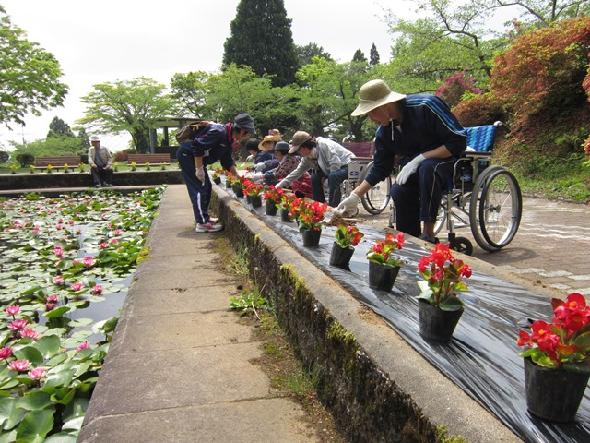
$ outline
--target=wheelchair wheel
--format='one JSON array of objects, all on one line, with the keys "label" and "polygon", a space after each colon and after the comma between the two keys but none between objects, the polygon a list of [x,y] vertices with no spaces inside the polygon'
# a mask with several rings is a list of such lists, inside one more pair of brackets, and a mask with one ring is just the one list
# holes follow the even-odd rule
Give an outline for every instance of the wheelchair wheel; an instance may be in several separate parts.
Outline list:
[{"label": "wheelchair wheel", "polygon": [[[469,226],[469,216],[465,209],[462,208],[455,205],[451,209],[451,214],[454,228],[463,228]],[[434,228],[435,235],[437,235],[441,230],[446,229],[447,217],[448,212],[447,207],[447,199],[444,195],[438,212],[437,217]]]},{"label": "wheelchair wheel", "polygon": [[487,169],[479,178],[473,193],[470,206],[470,218],[472,232],[477,243],[484,249],[491,252],[501,249],[512,241],[519,227],[522,214],[522,194],[519,186],[514,176],[501,166],[495,166]]},{"label": "wheelchair wheel", "polygon": [[[371,190],[361,197],[361,203],[365,210],[371,214],[376,215],[382,213],[388,206],[390,199],[390,193],[392,185],[392,180],[390,175],[385,180],[379,183],[371,189]],[[359,178],[359,183],[363,181],[374,162],[370,162],[362,172]]]},{"label": "wheelchair wheel", "polygon": [[471,242],[467,238],[463,237],[455,237],[450,243],[450,247],[454,250],[469,256],[473,255],[473,246]]}]

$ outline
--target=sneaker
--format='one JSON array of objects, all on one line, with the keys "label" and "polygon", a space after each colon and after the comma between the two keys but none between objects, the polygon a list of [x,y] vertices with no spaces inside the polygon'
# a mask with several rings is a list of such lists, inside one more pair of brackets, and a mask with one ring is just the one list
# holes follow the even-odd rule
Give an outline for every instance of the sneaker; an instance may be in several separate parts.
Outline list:
[{"label": "sneaker", "polygon": [[209,221],[208,223],[202,224],[197,223],[195,230],[195,232],[200,233],[211,233],[218,232],[222,230],[223,230],[223,225]]},{"label": "sneaker", "polygon": [[219,220],[219,218],[215,217],[209,217],[209,222],[214,224],[218,224]]},{"label": "sneaker", "polygon": [[420,237],[421,240],[434,244],[440,243],[438,238],[434,236],[430,236],[425,234],[422,234]]}]

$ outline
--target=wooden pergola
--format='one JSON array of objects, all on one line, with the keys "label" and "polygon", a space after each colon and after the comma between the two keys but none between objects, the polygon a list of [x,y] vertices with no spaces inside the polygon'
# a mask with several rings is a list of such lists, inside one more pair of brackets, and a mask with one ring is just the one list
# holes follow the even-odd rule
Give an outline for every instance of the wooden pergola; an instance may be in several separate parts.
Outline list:
[{"label": "wooden pergola", "polygon": [[[149,153],[155,153],[156,149],[175,148],[177,147],[175,140],[173,145],[170,144],[169,132],[169,128],[179,129],[188,124],[197,120],[195,117],[170,117],[157,121],[157,126],[149,129]],[[158,147],[158,138],[157,133],[158,129],[163,129],[163,136],[162,144]]]}]

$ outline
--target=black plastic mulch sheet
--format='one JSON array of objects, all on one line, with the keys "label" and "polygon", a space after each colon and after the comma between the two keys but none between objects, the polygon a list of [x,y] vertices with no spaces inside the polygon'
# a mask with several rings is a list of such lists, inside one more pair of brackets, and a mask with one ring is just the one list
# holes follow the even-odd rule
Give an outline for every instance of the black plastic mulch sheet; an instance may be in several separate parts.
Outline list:
[{"label": "black plastic mulch sheet", "polygon": [[[527,318],[550,320],[552,311],[548,297],[535,294],[522,287],[500,279],[479,273],[476,268],[468,281],[469,291],[460,295],[467,306],[450,343],[441,344],[425,341],[418,333],[418,299],[407,294],[418,294],[417,281],[420,277],[417,272],[417,264],[420,257],[429,253],[409,240],[398,254],[408,263],[401,269],[391,293],[371,289],[368,284],[368,261],[365,256],[371,244],[385,236],[366,226],[358,225],[365,235],[362,242],[358,245],[350,263],[350,271],[328,266],[336,228],[324,228],[319,248],[304,248],[297,225],[293,222],[281,222],[280,217],[265,216],[263,208],[251,210],[314,264],[335,279],[356,297],[385,319],[413,348],[485,408],[493,413],[517,435],[529,442],[590,442],[590,396],[587,389],[574,423],[561,425],[541,421],[527,412],[524,388],[524,361],[516,344],[519,329],[527,324]],[[245,207],[252,208],[241,200]]]}]

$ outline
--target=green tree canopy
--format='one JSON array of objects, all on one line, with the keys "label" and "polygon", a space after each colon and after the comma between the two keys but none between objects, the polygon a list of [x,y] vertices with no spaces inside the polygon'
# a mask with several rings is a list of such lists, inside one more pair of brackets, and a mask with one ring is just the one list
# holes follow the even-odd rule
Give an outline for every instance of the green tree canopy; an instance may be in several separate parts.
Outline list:
[{"label": "green tree canopy", "polygon": [[297,58],[291,32],[291,21],[287,16],[283,0],[241,0],[237,8],[237,14],[230,24],[230,36],[226,41],[224,45],[223,65],[227,67],[232,63],[241,66],[250,66],[258,76],[269,75],[274,86],[284,86],[293,82],[297,67]]},{"label": "green tree canopy", "polygon": [[62,104],[68,88],[60,79],[63,73],[58,62],[52,54],[44,50],[37,44],[28,40],[25,31],[12,24],[4,8],[0,6],[0,122],[7,125],[11,123],[24,124],[23,117],[28,113],[39,115],[42,109],[48,109]]},{"label": "green tree canopy", "polygon": [[88,105],[84,116],[77,122],[83,125],[101,132],[114,133],[128,131],[137,150],[141,152],[147,152],[149,145],[148,130],[156,125],[158,120],[169,116],[173,109],[172,99],[165,92],[164,86],[152,79],[141,77],[131,80],[102,83],[94,85],[92,91],[80,99]]},{"label": "green tree canopy", "polygon": [[180,116],[193,116],[199,119],[204,119],[209,118],[210,110],[207,106],[207,97],[208,91],[207,86],[210,74],[204,71],[197,71],[184,74],[180,73],[174,74],[171,80],[172,97],[175,101],[177,106],[177,114]]},{"label": "green tree canopy", "polygon": [[320,46],[314,42],[311,42],[307,44],[302,46],[296,44],[296,52],[298,60],[298,65],[301,67],[312,63],[313,57],[317,56],[322,57],[330,61],[334,61],[332,57],[328,52],[326,52],[322,46]]},{"label": "green tree canopy", "polygon": [[378,65],[380,62],[380,56],[378,51],[374,43],[373,42],[371,47],[370,54],[370,65],[373,66]]},{"label": "green tree canopy", "polygon": [[542,27],[548,26],[553,22],[564,19],[586,16],[590,13],[590,0],[490,0],[489,7],[494,7],[517,6],[522,12],[521,16],[527,23]]},{"label": "green tree canopy", "polygon": [[57,137],[75,137],[69,125],[63,120],[59,117],[55,116],[49,126],[49,131],[46,138]]},{"label": "green tree canopy", "polygon": [[359,49],[357,49],[353,55],[352,61],[355,62],[359,62],[366,63],[368,62],[366,57],[363,52]]}]

